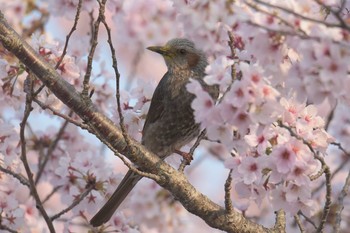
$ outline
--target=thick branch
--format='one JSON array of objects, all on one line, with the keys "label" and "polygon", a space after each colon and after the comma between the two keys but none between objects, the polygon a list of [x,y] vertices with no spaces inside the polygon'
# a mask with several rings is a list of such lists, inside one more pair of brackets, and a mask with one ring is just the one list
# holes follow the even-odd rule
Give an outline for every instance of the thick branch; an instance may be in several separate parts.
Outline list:
[{"label": "thick branch", "polygon": [[[52,66],[41,57],[24,41],[19,36],[8,24],[0,11],[0,41],[4,47],[14,54],[24,64],[65,104],[70,108],[88,124],[98,136],[109,142],[117,151],[125,153],[127,146],[121,131],[111,120],[99,112],[89,99],[84,101],[80,93],[77,92],[74,87],[62,79]],[[225,210],[220,206],[213,202],[207,197],[196,190],[189,182],[183,174],[172,167],[147,150],[140,144],[133,140],[129,141],[134,153],[129,153],[125,155],[143,171],[159,175],[162,179],[158,182],[161,186],[170,191],[174,196],[190,212],[202,218],[211,227],[223,230],[227,232],[257,232],[278,232],[273,229],[268,229],[249,220],[243,217],[243,215],[235,211],[229,216]]]}]

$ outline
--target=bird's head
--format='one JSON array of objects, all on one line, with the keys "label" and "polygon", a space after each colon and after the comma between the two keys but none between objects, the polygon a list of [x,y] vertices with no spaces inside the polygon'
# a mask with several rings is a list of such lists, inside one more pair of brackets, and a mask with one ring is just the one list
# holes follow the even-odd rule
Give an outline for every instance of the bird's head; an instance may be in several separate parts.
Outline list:
[{"label": "bird's head", "polygon": [[208,63],[205,54],[200,50],[196,48],[193,42],[187,39],[181,38],[176,38],[169,41],[163,46],[153,46],[146,48],[152,51],[156,52],[162,55],[169,70],[170,71],[183,70],[187,70],[199,73],[204,73],[205,68]]}]

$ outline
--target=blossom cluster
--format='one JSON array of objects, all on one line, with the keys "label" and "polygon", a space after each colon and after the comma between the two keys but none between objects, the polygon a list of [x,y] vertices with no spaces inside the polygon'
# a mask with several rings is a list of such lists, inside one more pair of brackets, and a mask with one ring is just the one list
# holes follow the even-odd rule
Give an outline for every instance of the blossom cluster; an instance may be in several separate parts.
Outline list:
[{"label": "blossom cluster", "polygon": [[[233,171],[232,176],[235,182],[235,189],[242,198],[247,198],[259,204],[266,199],[273,199],[272,205],[277,211],[282,205],[285,211],[295,214],[300,209],[307,210],[309,214],[312,209],[316,209],[316,205],[311,196],[310,176],[317,173],[320,167],[314,156],[315,151],[325,152],[332,138],[324,129],[324,120],[317,113],[317,108],[313,105],[307,105],[299,102],[292,96],[288,98],[280,97],[280,93],[271,85],[262,68],[257,64],[251,65],[239,63],[240,80],[235,80],[216,105],[210,97],[202,88],[199,83],[193,80],[188,86],[188,90],[197,96],[192,105],[195,112],[196,121],[201,123],[202,127],[207,129],[208,139],[214,141],[218,141],[225,145],[228,151],[233,151],[234,157],[226,159],[226,166]],[[209,73],[207,81],[213,82]],[[227,67],[226,63],[222,67],[223,71]]]}]

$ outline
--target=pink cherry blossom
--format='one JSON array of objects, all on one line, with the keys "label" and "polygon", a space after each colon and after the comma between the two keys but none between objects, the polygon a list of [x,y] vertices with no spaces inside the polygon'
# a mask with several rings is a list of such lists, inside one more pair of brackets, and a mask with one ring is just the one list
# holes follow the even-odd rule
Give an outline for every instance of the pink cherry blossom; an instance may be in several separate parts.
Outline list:
[{"label": "pink cherry blossom", "polygon": [[263,128],[265,129],[259,130],[262,132],[258,132],[258,130],[255,132],[251,132],[251,134],[247,135],[244,136],[245,141],[247,142],[249,146],[253,147],[257,147],[257,151],[260,155],[264,155],[265,154],[267,149],[272,146],[269,140],[275,136],[273,131],[272,131],[268,128]]},{"label": "pink cherry blossom", "polygon": [[292,170],[294,167],[296,159],[296,155],[295,153],[289,145],[288,144],[286,145],[281,145],[275,148],[274,149],[271,154],[271,160],[276,164],[277,170],[277,171],[282,173],[286,173]]},{"label": "pink cherry blossom", "polygon": [[256,184],[248,185],[247,185],[242,182],[238,182],[237,184],[236,182],[235,189],[236,189],[239,196],[243,198],[249,198],[250,200],[255,202],[260,206],[262,202],[265,198],[267,194],[266,190],[260,185],[254,185]]},{"label": "pink cherry blossom", "polygon": [[309,105],[305,107],[300,114],[300,120],[298,120],[299,125],[300,124],[303,124],[303,127],[318,128],[320,128],[324,126],[324,120],[319,116],[317,116],[317,110],[316,106],[312,105]]},{"label": "pink cherry blossom", "polygon": [[302,186],[294,184],[295,183],[289,183],[286,189],[286,200],[289,202],[295,202],[299,200],[309,200],[311,197],[311,193],[310,186],[306,185],[302,185]]},{"label": "pink cherry blossom", "polygon": [[211,85],[217,84],[221,86],[220,87],[221,91],[224,91],[228,87],[232,80],[231,76],[227,71],[234,62],[226,57],[219,57],[213,62],[206,69],[207,76],[204,78],[205,82]]},{"label": "pink cherry blossom", "polygon": [[222,143],[228,148],[232,148],[233,137],[233,133],[232,133],[234,129],[231,125],[231,127],[228,125],[210,125],[206,128],[207,130],[208,136],[210,140],[216,141],[220,141]]},{"label": "pink cherry blossom", "polygon": [[0,120],[0,158],[6,166],[10,166],[15,164],[12,163],[16,162],[17,159],[19,155],[19,149],[18,145],[19,135],[16,131],[12,125],[8,124],[5,123]]},{"label": "pink cherry blossom", "polygon": [[296,183],[295,184],[300,186],[303,185],[309,185],[310,181],[310,178],[307,176],[310,175],[316,170],[315,168],[317,167],[313,166],[309,166],[307,162],[301,161],[297,160],[299,161],[296,161],[295,165],[290,173],[288,174],[287,178],[288,180],[292,180]]},{"label": "pink cherry blossom", "polygon": [[205,91],[203,89],[201,85],[198,81],[194,80],[193,80],[188,84],[187,85],[187,90],[191,93],[195,94],[196,96],[191,105],[195,112],[195,118],[196,122],[201,123],[203,127],[206,127],[209,123],[211,118],[217,118],[217,114],[212,113],[214,108],[215,108],[215,104],[214,101],[209,94]]},{"label": "pink cherry blossom", "polygon": [[299,210],[298,206],[294,203],[292,203],[288,201],[286,196],[287,194],[287,190],[285,190],[282,186],[281,188],[275,189],[271,191],[271,197],[272,203],[271,201],[272,207],[273,209],[277,211],[277,210],[284,209],[288,211],[289,213],[294,214]]},{"label": "pink cherry blossom", "polygon": [[248,185],[253,183],[254,182],[259,183],[260,179],[261,179],[262,163],[261,163],[264,158],[260,157],[256,158],[254,158],[251,156],[246,156],[248,157],[243,157],[241,163],[238,167],[238,171],[241,175],[243,178],[243,182]]},{"label": "pink cherry blossom", "polygon": [[283,114],[283,122],[287,123],[289,125],[295,125],[295,123],[298,117],[304,106],[293,98],[292,98],[288,100],[284,98],[281,98],[280,103],[284,108],[285,110]]}]

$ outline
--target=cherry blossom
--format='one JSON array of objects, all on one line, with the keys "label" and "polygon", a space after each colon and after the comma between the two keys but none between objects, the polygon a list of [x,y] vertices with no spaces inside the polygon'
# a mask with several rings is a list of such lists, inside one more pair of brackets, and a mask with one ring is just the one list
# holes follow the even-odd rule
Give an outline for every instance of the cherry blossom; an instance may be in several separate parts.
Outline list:
[{"label": "cherry blossom", "polygon": [[191,93],[195,94],[197,96],[192,103],[192,107],[196,113],[195,118],[197,122],[203,122],[203,127],[207,126],[206,119],[211,118],[217,118],[217,114],[215,114],[211,111],[214,107],[214,101],[209,94],[205,91],[204,90],[201,85],[197,80],[193,80],[188,84],[187,85],[187,90]]},{"label": "cherry blossom", "polygon": [[266,154],[266,150],[271,147],[272,147],[270,140],[275,136],[274,132],[271,129],[267,128],[263,128],[261,129],[254,129],[256,130],[255,133],[251,132],[251,134],[247,135],[244,136],[245,141],[247,142],[249,146],[253,147],[257,147],[257,152],[261,155],[262,155]]},{"label": "cherry blossom", "polygon": [[6,167],[9,166],[13,165],[13,164],[17,159],[18,154],[19,156],[18,139],[18,134],[12,125],[9,125],[4,122],[1,122],[1,119],[0,122],[0,159]]},{"label": "cherry blossom", "polygon": [[224,91],[229,85],[231,83],[232,79],[227,70],[234,62],[226,57],[219,57],[206,68],[206,71],[207,75],[204,80],[210,85],[218,84],[220,87],[221,91]]},{"label": "cherry blossom", "polygon": [[255,158],[251,156],[247,156],[249,157],[243,157],[241,163],[238,167],[238,171],[243,177],[243,182],[246,184],[250,184],[254,182],[259,183],[259,179],[261,178],[262,166],[262,157]]}]

